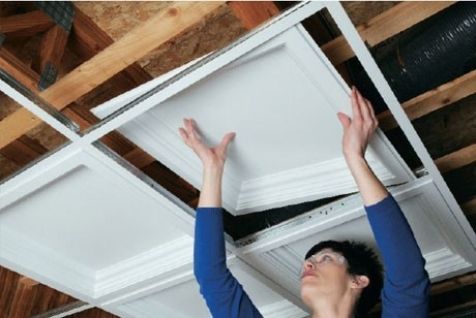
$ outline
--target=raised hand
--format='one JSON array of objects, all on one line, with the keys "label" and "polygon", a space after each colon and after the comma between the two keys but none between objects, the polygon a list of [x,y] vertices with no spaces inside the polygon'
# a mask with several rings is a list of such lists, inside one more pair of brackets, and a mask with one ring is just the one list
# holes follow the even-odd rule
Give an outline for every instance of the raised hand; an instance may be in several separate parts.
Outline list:
[{"label": "raised hand", "polygon": [[179,132],[184,142],[195,152],[202,162],[203,166],[203,181],[198,206],[201,207],[221,207],[221,186],[224,167],[229,143],[234,139],[236,133],[227,133],[216,147],[210,147],[204,143],[200,135],[196,122],[192,119],[184,119],[184,127],[179,128]]},{"label": "raised hand", "polygon": [[226,158],[227,150],[229,143],[235,138],[235,133],[227,133],[218,145],[214,147],[209,146],[204,143],[200,134],[195,120],[191,119],[184,119],[184,127],[179,128],[179,132],[184,142],[195,152],[202,162],[205,169],[212,168],[223,168]]},{"label": "raised hand", "polygon": [[353,117],[351,118],[344,114],[339,112],[338,117],[344,129],[343,140],[343,152],[347,161],[357,158],[363,158],[370,139],[378,125],[378,122],[371,103],[361,95],[355,87],[353,87],[351,95],[351,101]]},{"label": "raised hand", "polygon": [[338,117],[344,129],[343,140],[343,152],[348,166],[358,187],[363,199],[364,204],[368,206],[376,203],[384,199],[388,194],[387,190],[374,174],[365,159],[364,155],[370,139],[378,125],[378,122],[374,113],[371,103],[360,94],[355,88],[352,89],[351,100],[353,116],[352,119],[342,113],[338,113]]}]

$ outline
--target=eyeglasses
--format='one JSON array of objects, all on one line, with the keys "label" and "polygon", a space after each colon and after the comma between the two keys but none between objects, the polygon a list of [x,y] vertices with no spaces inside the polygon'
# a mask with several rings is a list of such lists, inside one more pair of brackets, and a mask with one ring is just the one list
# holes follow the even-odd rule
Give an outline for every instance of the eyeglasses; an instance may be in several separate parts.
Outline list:
[{"label": "eyeglasses", "polygon": [[305,262],[309,262],[313,264],[314,265],[326,264],[333,263],[342,265],[347,263],[347,262],[344,256],[336,252],[330,251],[320,251],[306,259]]}]

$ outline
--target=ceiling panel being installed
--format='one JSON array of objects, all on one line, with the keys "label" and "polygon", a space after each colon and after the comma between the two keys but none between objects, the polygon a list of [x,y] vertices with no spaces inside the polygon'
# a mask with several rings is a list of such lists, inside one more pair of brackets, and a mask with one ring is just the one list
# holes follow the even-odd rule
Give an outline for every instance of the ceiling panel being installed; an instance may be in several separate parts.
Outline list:
[{"label": "ceiling panel being installed", "polygon": [[[163,102],[119,129],[123,134],[196,187],[200,189],[201,175],[201,165],[194,153],[183,144],[177,130],[182,124],[182,118],[195,118],[204,137],[210,144],[216,144],[226,132],[233,131],[237,133],[235,141],[231,144],[224,179],[224,207],[235,215],[355,192],[356,186],[342,156],[341,145],[342,129],[336,115],[339,110],[350,114],[349,89],[304,29],[299,25],[290,29],[204,79]],[[370,163],[376,173],[387,186],[411,180],[411,173],[382,133],[377,133],[367,154]],[[150,87],[149,83],[92,110],[97,115],[103,118],[122,107]],[[170,78],[170,74],[155,80],[156,86]]]}]

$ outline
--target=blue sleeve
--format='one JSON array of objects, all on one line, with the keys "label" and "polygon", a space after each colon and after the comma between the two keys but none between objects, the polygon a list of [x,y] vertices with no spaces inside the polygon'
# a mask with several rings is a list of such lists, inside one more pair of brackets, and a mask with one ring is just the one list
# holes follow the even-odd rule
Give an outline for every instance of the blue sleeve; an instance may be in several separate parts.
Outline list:
[{"label": "blue sleeve", "polygon": [[224,236],[222,208],[198,208],[196,215],[194,250],[194,273],[200,287],[200,292],[203,296],[213,317],[218,318],[247,318],[262,317],[242,287],[226,266],[226,258]]},{"label": "blue sleeve", "polygon": [[424,268],[425,262],[409,225],[398,204],[390,194],[385,199],[374,205],[366,207],[368,218],[383,259],[385,273],[384,286],[382,292],[382,317],[412,317],[417,318],[428,317],[428,308],[430,283],[428,275]]}]

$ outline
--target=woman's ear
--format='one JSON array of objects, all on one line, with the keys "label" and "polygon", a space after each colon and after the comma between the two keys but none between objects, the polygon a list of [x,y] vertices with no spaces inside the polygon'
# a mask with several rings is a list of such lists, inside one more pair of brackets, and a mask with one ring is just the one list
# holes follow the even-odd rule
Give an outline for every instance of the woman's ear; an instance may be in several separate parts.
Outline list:
[{"label": "woman's ear", "polygon": [[363,275],[353,275],[352,277],[351,286],[352,288],[361,289],[362,289],[368,286],[370,282],[369,278],[367,276]]}]

